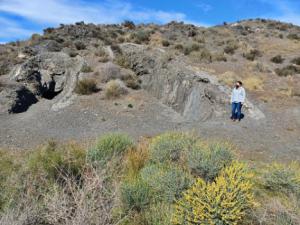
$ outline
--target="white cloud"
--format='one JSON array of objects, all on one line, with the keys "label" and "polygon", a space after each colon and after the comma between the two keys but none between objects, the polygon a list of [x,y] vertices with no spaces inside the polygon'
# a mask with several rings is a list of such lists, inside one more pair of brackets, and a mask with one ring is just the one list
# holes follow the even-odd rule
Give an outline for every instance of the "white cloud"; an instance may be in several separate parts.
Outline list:
[{"label": "white cloud", "polygon": [[90,3],[80,0],[46,0],[48,1],[34,0],[27,1],[21,0],[0,0],[0,11],[15,14],[37,23],[59,24],[60,23],[73,23],[77,21],[82,21],[96,23],[117,23],[122,21],[125,19],[130,19],[139,22],[154,22],[165,23],[172,20],[183,21],[188,21],[187,17],[185,14],[178,12],[170,12],[157,10],[143,9],[134,9],[130,3],[118,0],[99,1],[95,3]]},{"label": "white cloud", "polygon": [[4,39],[9,38],[17,39],[18,38],[27,37],[31,35],[34,31],[23,28],[18,24],[14,21],[6,18],[0,17],[0,28],[1,26],[0,33],[0,37]]}]

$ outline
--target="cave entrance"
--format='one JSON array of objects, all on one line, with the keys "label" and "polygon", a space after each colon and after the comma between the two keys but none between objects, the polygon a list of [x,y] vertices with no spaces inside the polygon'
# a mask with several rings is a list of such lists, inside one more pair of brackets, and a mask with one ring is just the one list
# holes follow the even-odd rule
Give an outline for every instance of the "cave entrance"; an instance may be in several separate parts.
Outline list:
[{"label": "cave entrance", "polygon": [[46,89],[42,96],[44,98],[50,100],[54,99],[57,95],[61,93],[61,91],[55,91],[56,82],[53,80],[52,79],[49,83],[48,87],[44,88]]}]

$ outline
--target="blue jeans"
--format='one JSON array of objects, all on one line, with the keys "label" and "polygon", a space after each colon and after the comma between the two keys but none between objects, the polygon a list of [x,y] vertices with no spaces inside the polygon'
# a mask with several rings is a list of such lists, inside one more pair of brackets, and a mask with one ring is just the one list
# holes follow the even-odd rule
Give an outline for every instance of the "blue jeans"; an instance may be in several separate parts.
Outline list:
[{"label": "blue jeans", "polygon": [[236,119],[240,120],[241,119],[241,115],[242,103],[240,102],[236,103],[238,102],[233,102],[232,105],[232,114],[231,119]]}]

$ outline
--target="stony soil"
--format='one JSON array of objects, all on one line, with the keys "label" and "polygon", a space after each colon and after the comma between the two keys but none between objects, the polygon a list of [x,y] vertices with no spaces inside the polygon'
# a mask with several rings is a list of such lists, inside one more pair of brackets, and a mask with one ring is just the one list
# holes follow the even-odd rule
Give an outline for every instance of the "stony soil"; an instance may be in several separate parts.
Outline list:
[{"label": "stony soil", "polygon": [[[59,141],[74,140],[80,142],[88,142],[107,132],[126,132],[136,139],[138,139],[142,136],[150,136],[164,131],[173,130],[178,130],[195,131],[202,137],[215,139],[228,140],[238,145],[242,155],[245,159],[270,161],[275,160],[300,160],[300,150],[299,107],[290,108],[287,110],[274,113],[263,105],[260,105],[267,114],[267,119],[256,121],[246,116],[242,122],[238,123],[234,123],[227,118],[220,118],[203,122],[191,122],[187,121],[179,114],[172,109],[160,103],[153,97],[144,91],[141,90],[132,92],[130,95],[114,100],[104,100],[100,92],[89,96],[80,96],[76,98],[74,104],[59,111],[51,111],[51,101],[45,100],[34,105],[30,109],[24,113],[18,114],[4,114],[0,115],[0,139],[1,147],[5,147],[21,149],[29,149],[43,143],[47,140],[53,139]],[[282,113],[290,116],[288,117],[282,117]],[[127,104],[132,104],[133,108],[129,108]]]}]

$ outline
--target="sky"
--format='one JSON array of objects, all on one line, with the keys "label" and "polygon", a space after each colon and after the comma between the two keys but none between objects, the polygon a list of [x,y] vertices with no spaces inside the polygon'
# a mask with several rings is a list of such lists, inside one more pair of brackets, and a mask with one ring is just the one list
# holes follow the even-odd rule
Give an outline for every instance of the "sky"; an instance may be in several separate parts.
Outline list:
[{"label": "sky", "polygon": [[137,1],[131,0],[0,0],[0,43],[25,39],[29,37],[34,33],[42,33],[43,29],[50,27],[55,27],[61,24],[68,24],[83,21],[87,23],[120,23],[125,20],[131,20],[137,23],[149,23],[151,22],[161,24],[167,23],[173,20],[194,24],[198,26],[211,26],[221,24],[224,22],[233,22],[244,19],[255,18],[266,18],[289,22],[300,25],[300,0],[159,0],[141,0]]}]

